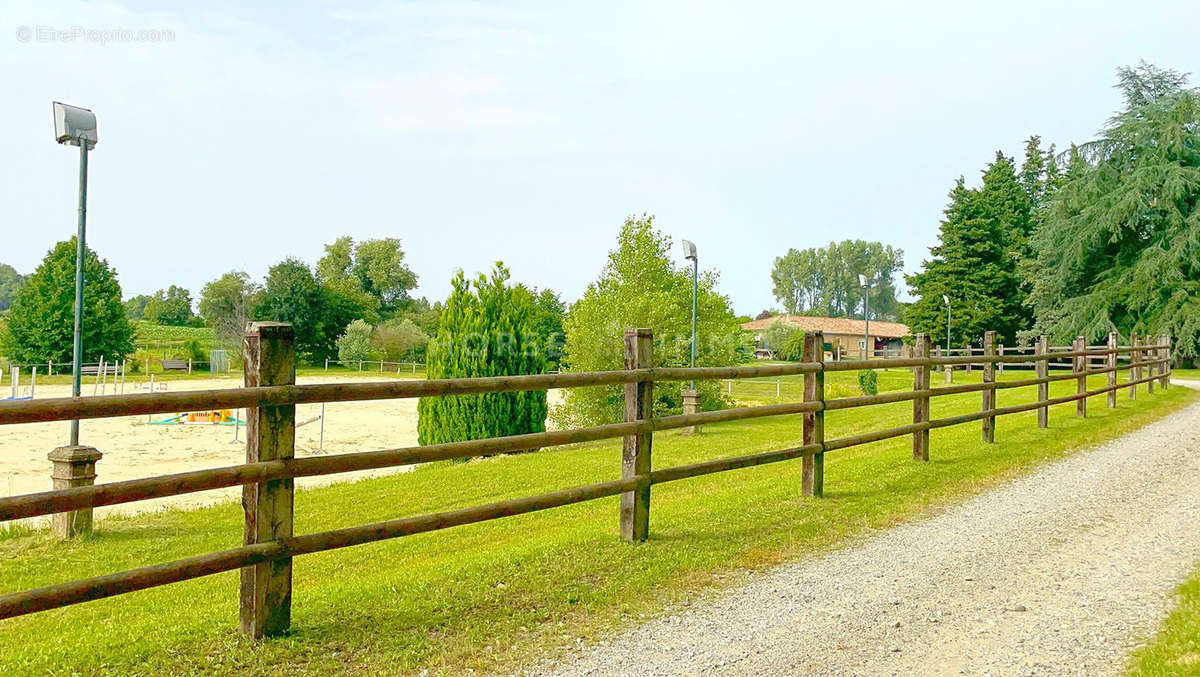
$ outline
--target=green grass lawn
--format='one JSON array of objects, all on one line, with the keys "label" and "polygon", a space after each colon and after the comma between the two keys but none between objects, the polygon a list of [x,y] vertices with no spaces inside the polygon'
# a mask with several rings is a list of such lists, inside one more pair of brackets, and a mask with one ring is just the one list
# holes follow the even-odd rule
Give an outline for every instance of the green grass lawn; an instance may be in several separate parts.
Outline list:
[{"label": "green grass lawn", "polygon": [[1177,590],[1177,606],[1164,623],[1157,635],[1150,644],[1135,652],[1132,659],[1130,672],[1135,675],[1155,676],[1160,675],[1200,675],[1200,569]]},{"label": "green grass lawn", "polygon": [[[502,669],[583,638],[590,639],[740,578],[740,572],[802,557],[866,537],[871,531],[918,517],[1082,447],[1112,438],[1163,416],[1200,396],[1189,389],[1177,387],[1131,401],[1123,394],[1115,411],[1104,408],[1103,397],[1092,398],[1088,419],[1076,418],[1073,403],[1052,408],[1050,429],[1038,430],[1034,411],[998,419],[995,445],[981,443],[979,422],[932,432],[931,462],[913,463],[908,436],[827,454],[825,499],[800,496],[801,462],[793,461],[681,481],[653,488],[650,541],[636,546],[619,541],[617,497],[437,532],[301,557],[295,560],[292,633],[284,638],[252,643],[237,633],[237,573],[233,572],[0,622],[0,673],[319,672]],[[296,533],[312,532],[519,497],[619,477],[621,446],[617,440],[459,463],[434,463],[405,474],[296,493]],[[225,503],[211,508],[105,519],[92,538],[61,545],[44,532],[16,532],[0,541],[0,593],[137,567],[239,545],[243,526],[240,505]],[[655,468],[796,445],[802,437],[799,415],[707,426],[698,437],[659,432],[654,441]],[[911,402],[827,414],[827,438],[911,423]],[[933,417],[979,410],[979,392],[935,399]],[[999,406],[1034,401],[1034,388],[999,392]],[[1073,393],[1074,383],[1055,383],[1051,396]]]}]

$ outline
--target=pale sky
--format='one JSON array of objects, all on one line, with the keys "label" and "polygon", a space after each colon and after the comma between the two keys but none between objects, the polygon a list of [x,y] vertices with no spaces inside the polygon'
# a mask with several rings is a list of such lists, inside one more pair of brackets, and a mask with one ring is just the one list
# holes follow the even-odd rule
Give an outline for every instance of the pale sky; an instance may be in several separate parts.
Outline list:
[{"label": "pale sky", "polygon": [[[1142,60],[1185,71],[1200,71],[1200,2],[802,3],[617,2],[488,4],[467,2],[357,3],[307,2],[250,7],[241,2],[60,2],[7,0],[0,9],[0,71],[5,93],[0,100],[0,261],[30,273],[54,242],[70,237],[75,227],[78,150],[53,143],[51,100],[91,107],[98,115],[100,143],[90,158],[89,243],[115,266],[127,297],[180,283],[198,296],[202,284],[234,268],[262,277],[268,266],[292,254],[313,263],[336,236],[401,238],[421,285],[415,294],[444,299],[453,270],[480,271],[501,258],[523,282],[557,289],[572,302],[598,274],[626,214],[654,213],[666,233],[696,241],[703,266],[721,270],[721,287],[741,314],[775,306],[769,276],[772,259],[786,251],[846,238],[877,240],[905,249],[907,271],[916,270],[934,242],[947,193],[960,173],[974,183],[997,148],[1018,156],[1025,138],[1035,133],[1060,146],[1090,138],[1118,105],[1113,69]],[[140,40],[136,31],[165,31],[174,39]],[[130,33],[72,35],[72,27]]]}]

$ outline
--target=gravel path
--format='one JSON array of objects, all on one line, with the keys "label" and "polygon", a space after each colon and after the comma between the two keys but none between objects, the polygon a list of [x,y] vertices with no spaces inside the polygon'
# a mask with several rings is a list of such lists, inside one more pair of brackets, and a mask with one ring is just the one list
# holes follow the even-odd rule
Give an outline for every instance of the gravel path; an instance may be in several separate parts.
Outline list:
[{"label": "gravel path", "polygon": [[889,529],[864,544],[750,576],[747,583],[602,643],[575,651],[563,662],[534,667],[532,671],[572,674],[821,673],[870,674],[1115,674],[1121,672],[1130,649],[1153,634],[1167,610],[1173,588],[1190,574],[1200,552],[1200,403],[1126,436],[1056,463],[927,520]]}]

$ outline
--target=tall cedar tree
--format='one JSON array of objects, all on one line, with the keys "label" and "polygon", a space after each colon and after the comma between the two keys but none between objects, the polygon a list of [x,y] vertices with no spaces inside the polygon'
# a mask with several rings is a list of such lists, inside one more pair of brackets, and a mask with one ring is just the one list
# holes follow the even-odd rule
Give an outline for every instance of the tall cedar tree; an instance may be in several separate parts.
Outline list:
[{"label": "tall cedar tree", "polygon": [[995,160],[984,170],[982,186],[978,189],[967,188],[961,176],[953,189],[940,229],[938,245],[930,249],[933,258],[924,262],[922,271],[906,277],[912,293],[919,298],[906,309],[905,320],[914,333],[925,332],[938,344],[946,335],[946,308],[941,295],[950,297],[952,310],[950,339],[953,345],[980,344],[984,331],[995,330],[1003,343],[1013,343],[1019,330],[1026,328],[1030,321],[1021,281],[1020,262],[1024,258],[1031,225],[1031,200],[1026,190],[1018,180],[1012,160],[998,151]]},{"label": "tall cedar tree", "polygon": [[[41,362],[52,360],[58,363],[70,362],[73,351],[73,340],[76,239],[72,238],[58,243],[51,249],[33,274],[28,277],[20,288],[6,317],[6,329],[0,338],[5,356],[16,362]],[[89,247],[84,258],[84,306],[82,330],[82,360],[97,361],[103,356],[112,360],[133,353],[133,330],[126,316],[115,271]]]},{"label": "tall cedar tree", "polygon": [[[533,296],[524,286],[509,286],[509,271],[498,261],[490,276],[479,275],[474,281],[468,281],[460,270],[452,282],[453,289],[442,314],[437,338],[427,347],[427,371],[429,379],[500,376],[545,373],[546,358],[535,329],[537,311]],[[544,431],[547,411],[546,390],[534,391],[424,397],[418,403],[418,435],[420,444],[436,444]]]},{"label": "tall cedar tree", "polygon": [[[617,248],[608,254],[608,261],[597,280],[589,285],[582,298],[571,306],[564,324],[566,334],[564,361],[570,371],[615,370],[623,367],[624,331],[631,328],[651,328],[654,334],[653,354],[655,366],[687,367],[690,357],[690,330],[692,303],[692,266],[675,264],[671,238],[654,228],[652,215],[639,218],[629,217],[619,231]],[[701,271],[698,282],[697,345],[697,366],[730,366],[741,360],[745,340],[727,297],[714,290],[718,279],[716,271]],[[589,425],[620,421],[624,406],[621,386],[570,389],[563,404],[554,409],[555,420],[564,426]],[[654,384],[655,410],[657,414],[681,412],[682,403],[681,391],[688,383],[663,382]],[[700,380],[697,384],[703,409],[713,409],[725,406],[719,382]]]},{"label": "tall cedar tree", "polygon": [[1195,359],[1200,350],[1200,91],[1186,87],[1186,75],[1143,63],[1136,67],[1118,69],[1118,87],[1125,97],[1125,107],[1110,120],[1098,140],[1072,150],[1067,171],[1041,217],[1042,222],[1034,240],[1038,274],[1030,300],[1036,314],[1036,329],[1061,342],[1080,334],[1097,341],[1110,331],[1173,334],[1179,355]]}]

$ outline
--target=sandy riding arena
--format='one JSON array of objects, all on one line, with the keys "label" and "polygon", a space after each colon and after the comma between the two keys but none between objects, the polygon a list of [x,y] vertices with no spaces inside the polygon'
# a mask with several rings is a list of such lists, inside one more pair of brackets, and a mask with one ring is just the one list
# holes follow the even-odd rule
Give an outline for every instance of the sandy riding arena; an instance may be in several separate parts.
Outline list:
[{"label": "sandy riding arena", "polygon": [[[162,425],[149,422],[171,418],[171,414],[81,421],[81,441],[105,454],[97,466],[97,484],[237,464],[245,461],[245,427],[241,427],[235,443],[235,425]],[[417,444],[417,399],[330,403],[325,407],[324,453],[333,454],[408,446]],[[69,422],[58,422],[0,426],[0,492],[11,495],[50,490],[51,465],[46,454],[68,441]],[[196,506],[239,497],[241,488],[236,487],[96,509],[99,516],[112,511],[127,513],[172,506]],[[314,420],[297,429],[297,456],[319,455],[320,420]],[[172,391],[239,387],[240,378],[159,382]],[[298,486],[313,486],[406,470],[399,468],[298,479]],[[323,376],[298,378],[298,383],[361,382],[381,379]],[[69,396],[69,386],[38,386],[37,399]],[[320,416],[319,403],[297,406],[298,424]],[[126,384],[125,393],[148,392],[132,382]]]}]

